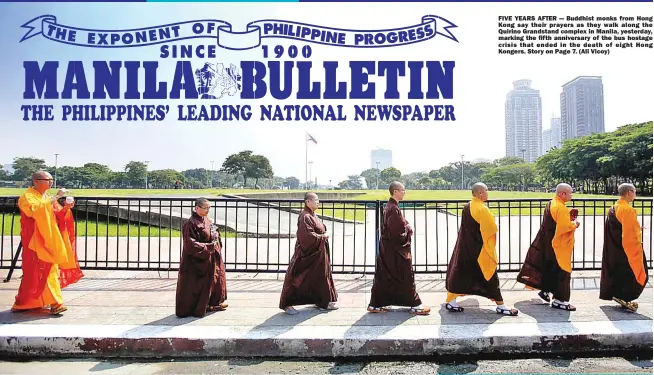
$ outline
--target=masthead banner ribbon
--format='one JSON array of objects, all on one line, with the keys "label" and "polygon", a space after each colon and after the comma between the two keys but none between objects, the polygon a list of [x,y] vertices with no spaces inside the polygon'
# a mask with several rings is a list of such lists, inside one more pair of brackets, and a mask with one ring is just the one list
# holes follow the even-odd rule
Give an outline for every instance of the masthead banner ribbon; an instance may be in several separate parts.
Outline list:
[{"label": "masthead banner ribbon", "polygon": [[29,29],[19,42],[41,35],[52,41],[77,46],[99,48],[119,48],[147,46],[193,39],[204,38],[216,39],[217,45],[227,50],[247,50],[260,46],[262,39],[273,38],[291,39],[302,42],[333,46],[359,48],[381,48],[418,43],[432,39],[437,35],[458,42],[450,29],[458,26],[441,17],[433,15],[423,16],[420,24],[398,28],[375,30],[340,29],[282,20],[262,20],[249,23],[244,31],[234,31],[230,23],[220,20],[195,20],[135,29],[112,30],[86,29],[58,24],[55,15],[42,15],[27,22],[20,27]]}]

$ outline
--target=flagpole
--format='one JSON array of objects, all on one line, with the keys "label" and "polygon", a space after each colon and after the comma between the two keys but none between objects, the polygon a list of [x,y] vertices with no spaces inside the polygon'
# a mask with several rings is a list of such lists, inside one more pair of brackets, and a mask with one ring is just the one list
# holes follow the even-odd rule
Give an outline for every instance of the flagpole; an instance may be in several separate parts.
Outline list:
[{"label": "flagpole", "polygon": [[305,133],[305,190],[309,189],[308,188],[308,142],[308,133]]}]

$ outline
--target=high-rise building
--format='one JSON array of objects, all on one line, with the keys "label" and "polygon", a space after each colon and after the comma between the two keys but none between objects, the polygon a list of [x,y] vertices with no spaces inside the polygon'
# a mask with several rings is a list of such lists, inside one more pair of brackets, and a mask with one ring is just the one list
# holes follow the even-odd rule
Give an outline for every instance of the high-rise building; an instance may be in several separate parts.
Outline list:
[{"label": "high-rise building", "polygon": [[542,143],[542,153],[543,155],[548,151],[553,148],[557,148],[561,147],[561,119],[558,117],[553,117],[551,120],[551,125],[549,129],[543,130]]},{"label": "high-rise building", "polygon": [[561,119],[561,141],[585,136],[597,133],[601,133],[605,132],[604,114],[604,103],[602,78],[598,76],[580,76],[561,86],[563,87],[560,97]]},{"label": "high-rise building", "polygon": [[381,171],[388,168],[392,167],[392,151],[383,149],[377,149],[371,151],[371,168],[376,169],[378,168]]},{"label": "high-rise building", "polygon": [[550,128],[548,129],[543,130],[542,135],[542,153],[543,155],[552,148],[552,138],[551,134],[553,129]]},{"label": "high-rise building", "polygon": [[506,156],[520,157],[529,162],[534,162],[541,154],[542,122],[542,105],[539,91],[532,88],[531,85],[532,81],[527,79],[513,81],[514,89],[509,92],[506,97],[505,110],[505,128]]}]

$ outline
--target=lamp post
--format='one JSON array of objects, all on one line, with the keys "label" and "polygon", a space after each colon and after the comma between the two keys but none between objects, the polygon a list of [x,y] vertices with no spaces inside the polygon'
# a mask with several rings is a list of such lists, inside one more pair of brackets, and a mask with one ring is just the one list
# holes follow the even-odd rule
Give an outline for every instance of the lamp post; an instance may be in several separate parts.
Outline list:
[{"label": "lamp post", "polygon": [[379,179],[380,175],[379,166],[380,162],[378,161],[376,161],[377,174],[376,177],[377,177],[376,182],[376,190],[378,190],[379,183]]},{"label": "lamp post", "polygon": [[148,165],[150,161],[144,161],[145,167],[146,165],[145,180],[145,189],[148,189]]},{"label": "lamp post", "polygon": [[211,170],[209,180],[210,184],[210,188],[213,188],[213,175],[214,165],[214,161],[210,161],[211,165]]},{"label": "lamp post", "polygon": [[311,182],[312,174],[312,167],[313,161],[309,161],[308,164],[309,164],[308,181],[308,189],[312,189],[312,180]]},{"label": "lamp post", "polygon": [[54,187],[56,190],[57,186],[57,176],[58,158],[59,153],[55,153],[55,162],[54,179]]},{"label": "lamp post", "polygon": [[459,155],[461,156],[461,190],[465,190],[464,185],[464,169],[463,171],[464,156],[463,154]]}]

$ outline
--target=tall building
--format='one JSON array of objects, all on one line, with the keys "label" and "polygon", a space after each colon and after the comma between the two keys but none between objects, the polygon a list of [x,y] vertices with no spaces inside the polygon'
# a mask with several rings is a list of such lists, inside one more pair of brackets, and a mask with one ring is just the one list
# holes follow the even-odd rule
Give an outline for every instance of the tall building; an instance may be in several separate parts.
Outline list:
[{"label": "tall building", "polygon": [[557,117],[553,117],[551,120],[551,125],[549,129],[543,130],[542,143],[542,153],[543,155],[548,151],[553,148],[557,148],[561,147],[561,118]]},{"label": "tall building", "polygon": [[553,130],[554,129],[551,128],[543,130],[542,135],[542,155],[543,155],[552,148],[552,137],[551,135]]},{"label": "tall building", "polygon": [[580,76],[562,86],[562,92],[560,96],[561,118],[561,141],[568,139],[581,137],[597,133],[601,133],[605,132],[604,114],[604,103],[602,77],[598,76]]},{"label": "tall building", "polygon": [[371,167],[369,168],[377,169],[377,168],[381,171],[388,168],[392,167],[392,151],[383,149],[377,149],[371,151]]},{"label": "tall building", "polygon": [[526,162],[534,162],[541,154],[542,122],[542,105],[539,91],[532,88],[531,85],[532,81],[527,79],[513,81],[514,89],[509,92],[506,97],[505,109],[506,157],[512,156],[524,158]]}]

